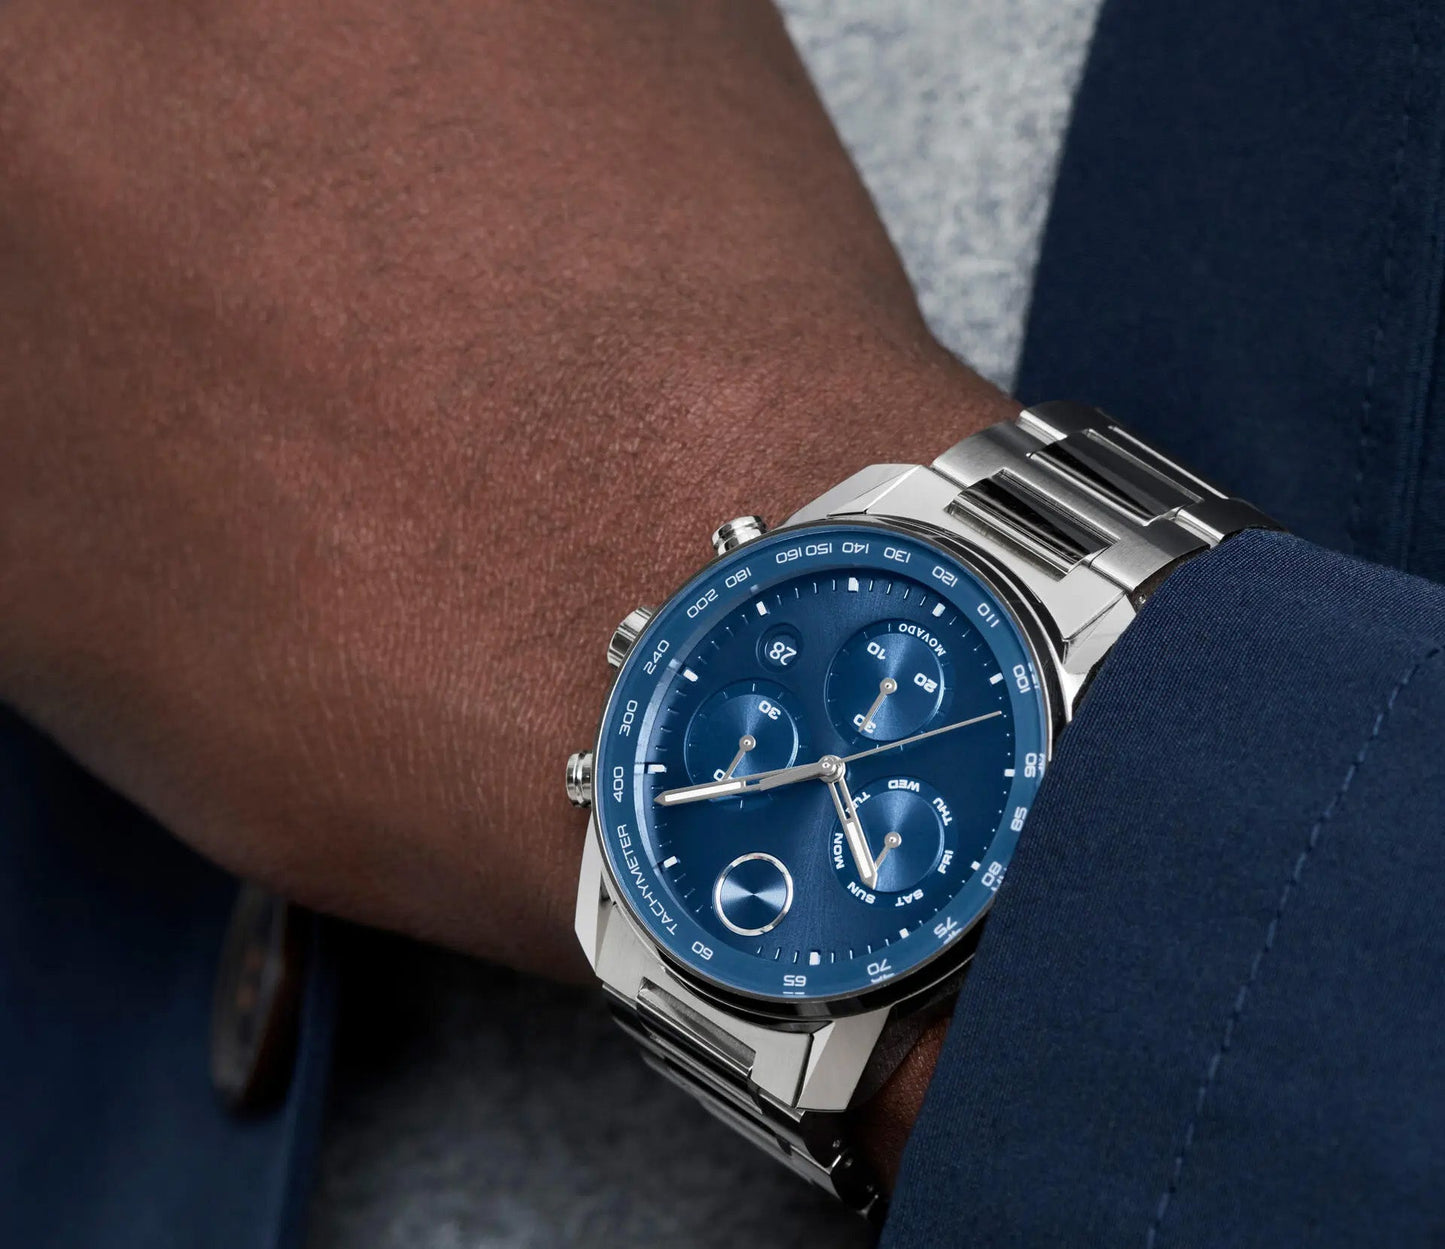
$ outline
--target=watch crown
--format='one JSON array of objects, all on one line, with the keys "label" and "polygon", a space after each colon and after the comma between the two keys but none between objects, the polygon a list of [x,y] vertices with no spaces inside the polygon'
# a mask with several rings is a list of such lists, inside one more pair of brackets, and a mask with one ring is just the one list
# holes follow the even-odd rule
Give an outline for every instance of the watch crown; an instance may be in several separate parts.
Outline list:
[{"label": "watch crown", "polygon": [[762,536],[767,532],[767,524],[761,517],[749,515],[732,519],[724,523],[712,534],[711,543],[719,556],[724,555]]},{"label": "watch crown", "polygon": [[586,808],[592,805],[591,789],[593,770],[593,751],[580,751],[572,753],[567,762],[566,773],[566,788],[569,799],[575,807]]},{"label": "watch crown", "polygon": [[646,625],[655,613],[655,609],[647,606],[640,606],[629,613],[616,628],[608,647],[607,655],[608,663],[615,668],[620,667]]}]

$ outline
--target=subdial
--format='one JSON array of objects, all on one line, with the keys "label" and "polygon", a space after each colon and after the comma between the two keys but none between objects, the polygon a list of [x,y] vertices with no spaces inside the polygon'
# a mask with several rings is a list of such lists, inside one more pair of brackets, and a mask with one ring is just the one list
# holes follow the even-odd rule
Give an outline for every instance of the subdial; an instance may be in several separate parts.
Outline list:
[{"label": "subdial", "polygon": [[830,665],[826,681],[826,699],[835,727],[847,740],[895,741],[919,730],[938,712],[948,688],[953,666],[946,647],[925,626],[906,620],[880,620],[859,631],[838,650]]},{"label": "subdial", "polygon": [[709,696],[693,715],[684,739],[684,762],[691,781],[698,784],[791,766],[798,758],[800,743],[799,718],[790,695],[778,685],[764,680],[745,680],[728,685]]},{"label": "subdial", "polygon": [[771,931],[786,917],[793,901],[793,881],[785,865],[775,856],[760,852],[751,852],[734,858],[718,876],[713,889],[713,905],[718,918],[731,932],[744,936],[759,936]]},{"label": "subdial", "polygon": [[871,890],[858,877],[856,867],[841,832],[835,833],[831,853],[834,868],[854,895],[904,894],[917,888],[943,861],[943,855],[950,853],[945,841],[954,817],[942,795],[930,784],[911,777],[891,777],[874,782],[853,793],[854,804],[873,858],[878,883]]}]

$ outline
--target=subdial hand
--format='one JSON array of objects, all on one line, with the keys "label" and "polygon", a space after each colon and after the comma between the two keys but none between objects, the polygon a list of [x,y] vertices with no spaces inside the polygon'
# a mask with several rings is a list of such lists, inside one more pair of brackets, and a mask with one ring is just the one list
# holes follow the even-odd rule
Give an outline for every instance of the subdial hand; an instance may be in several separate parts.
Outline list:
[{"label": "subdial hand", "polygon": [[881,867],[888,854],[891,850],[900,846],[902,842],[902,836],[896,832],[890,832],[885,836],[883,848],[874,861],[875,874]]},{"label": "subdial hand", "polygon": [[891,677],[885,677],[880,681],[878,694],[861,721],[860,732],[867,736],[871,728],[877,728],[873,723],[873,718],[888,696],[896,692],[898,688],[897,681]]},{"label": "subdial hand", "polygon": [[755,749],[757,744],[756,739],[751,735],[745,734],[739,740],[739,748],[725,772],[717,779],[721,781],[731,778],[737,767],[746,754]]}]

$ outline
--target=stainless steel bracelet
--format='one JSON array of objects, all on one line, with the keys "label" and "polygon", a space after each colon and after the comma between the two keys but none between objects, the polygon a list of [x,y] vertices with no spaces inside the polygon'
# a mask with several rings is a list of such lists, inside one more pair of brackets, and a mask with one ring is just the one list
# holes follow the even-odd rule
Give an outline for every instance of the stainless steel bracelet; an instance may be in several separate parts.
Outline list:
[{"label": "stainless steel bracelet", "polygon": [[709,1111],[763,1151],[772,1154],[800,1176],[832,1193],[845,1205],[873,1221],[882,1222],[887,1202],[871,1169],[849,1142],[844,1113],[805,1110],[790,1106],[760,1088],[751,1076],[756,1054],[738,1038],[718,1028],[676,996],[652,984],[645,984],[637,1000],[624,1002],[613,997],[613,1014],[620,1026],[637,1042],[648,1065],[699,1100]]},{"label": "stainless steel bracelet", "polygon": [[[1179,564],[1244,529],[1279,527],[1258,509],[1217,489],[1167,458],[1095,408],[1060,401],[1025,409],[1014,423],[998,425],[963,439],[926,467],[886,466],[860,474],[797,514],[794,521],[863,514],[931,525],[973,545],[1008,570],[1030,593],[1051,626],[1062,662],[1077,691],[1148,595]],[[882,1189],[847,1137],[846,1114],[869,1058],[898,1039],[898,1022],[851,1020],[786,1028],[733,1015],[693,992],[653,952],[632,948],[633,937],[615,926],[605,932],[579,906],[579,933],[619,972],[603,976],[619,1024],[637,1040],[647,1061],[737,1131],[864,1215],[879,1221],[887,1209]],[[850,1052],[846,1073],[823,1088],[819,1055],[827,1045]],[[611,941],[623,952],[608,957],[604,949]],[[901,1053],[883,1062],[885,1076]]]},{"label": "stainless steel bracelet", "polygon": [[996,425],[960,441],[933,461],[932,469],[962,488],[947,510],[1004,540],[1036,565],[1061,577],[1084,565],[1138,602],[1182,561],[1247,528],[1279,528],[1252,504],[1228,495],[1161,454],[1098,409],[1072,402],[1049,402],[1024,410],[1014,423]]}]

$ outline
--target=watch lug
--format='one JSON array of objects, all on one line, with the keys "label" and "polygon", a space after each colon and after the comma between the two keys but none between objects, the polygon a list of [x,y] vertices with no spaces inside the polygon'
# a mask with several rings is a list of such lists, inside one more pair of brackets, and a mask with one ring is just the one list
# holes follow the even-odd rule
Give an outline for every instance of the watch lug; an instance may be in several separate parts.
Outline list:
[{"label": "watch lug", "polygon": [[879,464],[866,467],[825,492],[789,517],[786,524],[793,525],[825,520],[832,517],[863,514],[886,489],[916,466],[904,464]]},{"label": "watch lug", "polygon": [[589,820],[587,833],[584,843],[574,921],[574,929],[590,965],[600,975],[600,951],[608,913],[614,908],[606,888],[595,815]]},{"label": "watch lug", "polygon": [[1137,615],[1137,608],[1125,597],[1067,638],[1059,676],[1066,686],[1071,683],[1080,689],[1115,644],[1120,636]]},{"label": "watch lug", "polygon": [[838,1018],[812,1034],[812,1041],[797,1103],[797,1109],[817,1111],[842,1111],[849,1105],[892,1012],[892,1007],[882,1007],[866,1013]]}]

